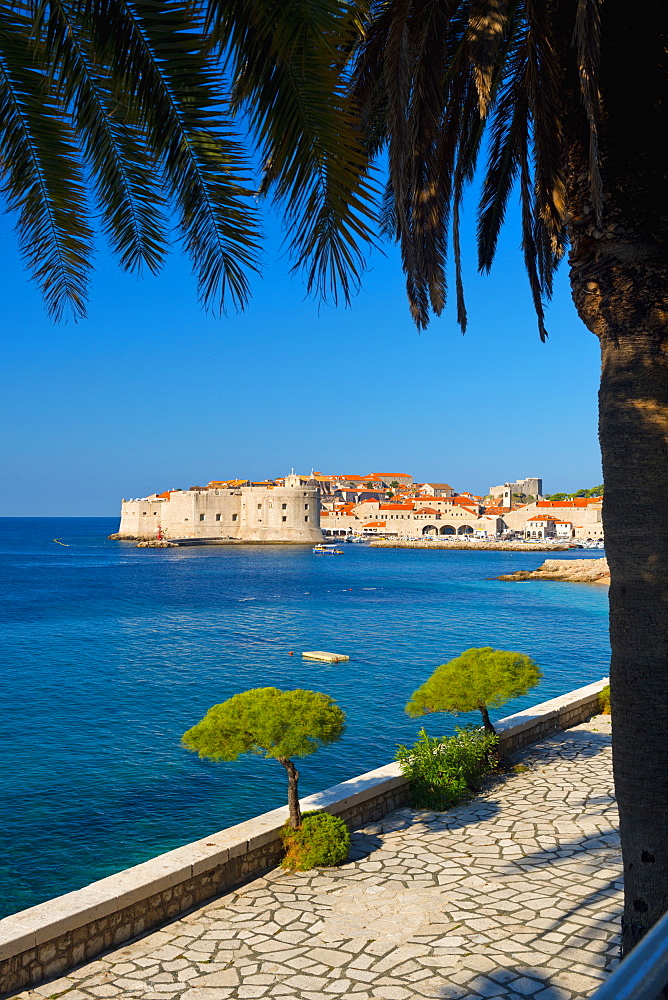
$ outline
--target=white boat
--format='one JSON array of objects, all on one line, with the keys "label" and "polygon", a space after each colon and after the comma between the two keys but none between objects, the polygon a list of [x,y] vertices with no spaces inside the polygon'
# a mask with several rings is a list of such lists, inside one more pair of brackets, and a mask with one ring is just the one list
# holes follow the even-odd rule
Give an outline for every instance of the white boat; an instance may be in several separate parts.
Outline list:
[{"label": "white boat", "polygon": [[320,554],[339,555],[344,554],[342,549],[340,549],[334,544],[326,545],[328,544],[316,544],[313,549],[313,553]]}]

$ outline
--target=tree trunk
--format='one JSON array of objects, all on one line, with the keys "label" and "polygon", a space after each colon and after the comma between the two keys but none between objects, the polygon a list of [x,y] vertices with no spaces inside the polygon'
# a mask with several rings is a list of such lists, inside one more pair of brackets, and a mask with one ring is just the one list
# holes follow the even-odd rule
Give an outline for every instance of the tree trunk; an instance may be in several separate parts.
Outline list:
[{"label": "tree trunk", "polygon": [[611,699],[613,719],[613,761],[623,849],[626,894],[623,922],[623,951],[628,951],[668,908],[668,536],[663,502],[668,493],[668,336],[665,313],[661,329],[656,322],[639,323],[635,330],[616,339],[612,330],[601,337],[602,373],[600,396],[600,431],[605,485],[604,518],[606,549],[610,570]]},{"label": "tree trunk", "polygon": [[299,803],[298,786],[298,781],[299,773],[292,761],[288,758],[279,757],[277,761],[286,769],[288,777],[288,795],[289,817],[290,826],[294,829],[298,829],[301,825],[301,812]]},{"label": "tree trunk", "polygon": [[[614,11],[603,9],[600,59],[602,106],[600,134],[603,218],[595,218],[588,180],[589,137],[582,115],[577,84],[571,77],[563,124],[569,155],[568,188],[571,288],[579,316],[600,341],[602,364],[599,404],[599,428],[605,488],[603,515],[606,554],[610,568],[611,705],[613,728],[613,764],[619,813],[625,883],[622,952],[626,954],[668,908],[668,535],[664,510],[668,489],[668,249],[666,242],[665,193],[667,180],[665,79],[666,69],[663,0],[647,0],[642,17],[616,17]],[[573,0],[564,0],[571,12],[564,26],[573,24]]]},{"label": "tree trunk", "polygon": [[599,427],[605,487],[603,514],[606,552],[610,569],[611,700],[613,727],[613,763],[620,822],[625,883],[625,901],[622,925],[622,951],[627,953],[668,908],[668,536],[664,506],[668,492],[668,268],[650,245],[619,237],[615,225],[596,240],[582,233],[574,235],[571,257],[572,292],[581,317],[600,340],[602,363],[599,399]]},{"label": "tree trunk", "polygon": [[497,733],[490,719],[486,705],[480,703],[478,706],[479,710],[481,713],[483,721],[485,731],[492,734]]}]

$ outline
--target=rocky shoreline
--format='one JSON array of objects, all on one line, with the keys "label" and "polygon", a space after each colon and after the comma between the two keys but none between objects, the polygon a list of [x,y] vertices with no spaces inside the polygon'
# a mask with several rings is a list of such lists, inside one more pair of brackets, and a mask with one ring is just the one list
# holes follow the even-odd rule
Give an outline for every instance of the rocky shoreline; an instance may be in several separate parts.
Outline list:
[{"label": "rocky shoreline", "polygon": [[496,579],[506,581],[543,580],[566,582],[610,584],[610,573],[606,558],[599,559],[553,560],[547,560],[537,569],[533,571],[521,571],[496,577]]}]

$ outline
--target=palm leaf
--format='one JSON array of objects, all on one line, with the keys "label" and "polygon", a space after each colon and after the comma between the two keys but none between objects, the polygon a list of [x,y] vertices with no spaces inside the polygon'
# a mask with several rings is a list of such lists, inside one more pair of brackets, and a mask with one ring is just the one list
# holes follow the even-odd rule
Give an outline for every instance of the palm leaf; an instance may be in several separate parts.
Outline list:
[{"label": "palm leaf", "polygon": [[526,27],[516,27],[509,45],[506,64],[506,75],[501,85],[498,100],[495,105],[492,122],[487,165],[482,185],[478,214],[478,266],[481,271],[489,271],[494,259],[500,231],[504,221],[508,200],[518,175],[520,142],[522,133],[527,127],[526,117],[528,110],[520,95],[525,72],[526,44]]},{"label": "palm leaf", "polygon": [[601,29],[601,0],[577,0],[577,5],[573,37],[576,53],[581,95],[587,118],[589,133],[589,170],[592,201],[598,223],[601,224],[603,203],[598,136],[601,99],[599,84]]},{"label": "palm leaf", "polygon": [[[552,24],[556,8],[548,0],[380,0],[375,3],[357,54],[352,86],[364,124],[373,131],[368,147],[375,153],[387,145],[394,213],[386,203],[382,219],[394,226],[401,248],[411,314],[419,328],[427,325],[431,312],[440,313],[445,297],[446,250],[450,234],[453,245],[458,322],[464,330],[467,322],[461,259],[460,221],[462,198],[474,177],[487,126],[489,138],[478,212],[478,266],[483,272],[491,268],[511,192],[519,186],[523,253],[541,337],[546,337],[543,302],[551,295],[554,274],[566,246],[566,152],[562,125],[567,77],[575,67],[568,65],[568,26]],[[577,0],[574,36],[583,99],[589,121],[591,186],[597,187],[598,152],[600,0]]]},{"label": "palm leaf", "polygon": [[131,119],[129,108],[121,106],[113,94],[111,76],[95,57],[84,26],[67,0],[50,0],[48,21],[37,23],[43,30],[45,61],[50,67],[55,92],[66,107],[71,108],[76,131],[81,143],[84,159],[93,176],[104,230],[123,267],[140,270],[143,264],[153,273],[157,272],[164,258],[167,244],[166,221],[161,210],[162,200],[161,187],[154,163],[149,155],[143,133]]},{"label": "palm leaf", "polygon": [[250,188],[248,164],[229,116],[225,114],[218,74],[212,60],[205,57],[195,12],[190,5],[180,0],[70,0],[72,12],[82,22],[96,57],[110,75],[113,92],[121,107],[127,107],[131,118],[143,131],[147,148],[159,166],[167,196],[176,211],[184,247],[191,259],[203,305],[218,311],[224,307],[229,298],[236,307],[244,306],[249,294],[248,272],[256,269],[258,232]]},{"label": "palm leaf", "polygon": [[526,84],[529,112],[532,122],[536,209],[552,242],[553,253],[558,253],[559,239],[564,229],[566,193],[563,132],[562,125],[563,108],[561,98],[564,88],[563,73],[558,56],[545,0],[526,0],[527,41]]},{"label": "palm leaf", "polygon": [[58,320],[70,309],[75,317],[84,317],[93,237],[87,222],[86,194],[80,167],[76,139],[63,114],[63,107],[49,94],[46,75],[40,68],[40,45],[31,36],[32,22],[9,4],[0,4],[0,180],[8,208],[18,216],[17,228],[22,256],[43,294],[48,312]]},{"label": "palm leaf", "polygon": [[361,247],[374,239],[376,189],[367,176],[369,165],[352,100],[346,89],[343,71],[346,53],[359,29],[358,7],[338,0],[210,0],[207,13],[210,33],[234,79],[234,107],[245,112],[260,147],[264,168],[263,192],[271,192],[283,209],[295,269],[305,269],[308,290],[337,301],[340,294],[347,301],[366,265]]},{"label": "palm leaf", "polygon": [[466,41],[468,54],[473,70],[473,77],[478,98],[480,117],[485,118],[492,102],[493,94],[493,85],[497,72],[508,16],[506,0],[470,0]]}]

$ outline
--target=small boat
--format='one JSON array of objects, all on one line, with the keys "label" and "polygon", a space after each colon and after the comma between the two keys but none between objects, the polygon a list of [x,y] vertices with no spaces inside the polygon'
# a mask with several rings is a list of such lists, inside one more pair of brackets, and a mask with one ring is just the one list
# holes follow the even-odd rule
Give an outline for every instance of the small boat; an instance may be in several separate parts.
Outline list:
[{"label": "small boat", "polygon": [[339,555],[344,554],[342,549],[340,549],[334,544],[329,545],[325,544],[316,544],[313,549],[313,553],[320,554]]}]

